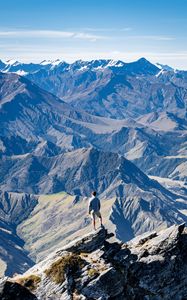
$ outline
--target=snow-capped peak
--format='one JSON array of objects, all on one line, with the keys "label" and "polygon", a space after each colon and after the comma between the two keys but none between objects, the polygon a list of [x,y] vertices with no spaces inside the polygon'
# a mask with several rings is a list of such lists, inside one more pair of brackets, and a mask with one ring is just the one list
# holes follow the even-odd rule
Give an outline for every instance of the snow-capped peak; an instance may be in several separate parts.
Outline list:
[{"label": "snow-capped peak", "polygon": [[161,63],[156,63],[155,65],[158,69],[159,67],[159,71],[156,75],[156,77],[159,77],[160,75],[165,73],[168,72],[172,71],[173,73],[173,70],[176,74],[176,70],[171,67],[167,65],[159,64]]},{"label": "snow-capped peak", "polygon": [[161,63],[156,63],[155,65],[160,69],[164,70],[165,71],[173,71],[175,70],[171,67],[167,65],[159,64]]},{"label": "snow-capped peak", "polygon": [[53,66],[58,65],[63,62],[62,60],[58,59],[54,60],[44,60],[39,64],[42,65],[52,65]]},{"label": "snow-capped peak", "polygon": [[121,67],[125,64],[121,61],[110,60],[106,67],[111,67],[112,66],[117,67]]},{"label": "snow-capped peak", "polygon": [[12,65],[10,66],[14,65],[15,66],[20,64],[20,62],[13,59],[9,60],[6,61],[7,65]]},{"label": "snow-capped peak", "polygon": [[52,65],[58,65],[63,62],[64,61],[62,61],[59,59],[55,60],[52,62]]},{"label": "snow-capped peak", "polygon": [[111,60],[107,60],[105,61],[101,61],[101,64],[94,68],[95,69],[103,69],[111,67],[123,67],[124,65],[124,63],[123,62],[118,60],[119,61]]},{"label": "snow-capped peak", "polygon": [[52,63],[52,61],[50,60],[44,60],[39,64],[42,65],[48,65]]}]

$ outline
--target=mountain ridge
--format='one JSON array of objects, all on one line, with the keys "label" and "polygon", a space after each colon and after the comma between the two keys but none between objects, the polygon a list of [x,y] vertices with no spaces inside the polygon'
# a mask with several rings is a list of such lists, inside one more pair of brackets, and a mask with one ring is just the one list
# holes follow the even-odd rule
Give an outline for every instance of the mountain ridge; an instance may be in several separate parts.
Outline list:
[{"label": "mountain ridge", "polygon": [[44,299],[53,297],[54,300],[76,298],[84,300],[89,298],[98,299],[98,298],[119,300],[126,299],[133,300],[136,296],[140,299],[160,300],[163,299],[169,300],[172,296],[175,299],[183,299],[187,296],[186,283],[186,269],[185,249],[187,241],[185,224],[175,225],[165,230],[160,231],[148,232],[142,236],[138,236],[127,244],[112,242],[108,239],[112,236],[103,228],[96,232],[92,232],[76,240],[72,243],[55,251],[49,256],[22,275],[18,275],[11,278],[2,278],[0,291],[1,297],[10,297],[15,289],[22,300],[31,299]]},{"label": "mountain ridge", "polygon": [[[144,58],[131,63],[114,62],[111,60],[81,61],[77,61],[71,64],[65,65],[65,69],[58,65],[55,65],[55,68],[45,70],[44,65],[39,72],[29,73],[26,76],[31,80],[35,82],[45,89],[49,91],[68,102],[76,107],[80,107],[92,114],[120,119],[127,117],[137,117],[142,114],[149,113],[154,109],[158,110],[162,109],[170,111],[176,111],[177,106],[178,112],[184,108],[186,88],[185,83],[186,73],[182,71],[165,71],[161,74],[159,69],[156,65],[152,64]],[[138,93],[141,101],[146,98],[141,104],[142,108],[139,112],[136,104],[135,108],[133,102],[138,101],[137,95]],[[133,89],[136,89],[136,93],[134,93]],[[168,99],[172,96],[172,101]],[[163,94],[162,89],[165,90]],[[118,103],[116,105],[116,99]]]}]

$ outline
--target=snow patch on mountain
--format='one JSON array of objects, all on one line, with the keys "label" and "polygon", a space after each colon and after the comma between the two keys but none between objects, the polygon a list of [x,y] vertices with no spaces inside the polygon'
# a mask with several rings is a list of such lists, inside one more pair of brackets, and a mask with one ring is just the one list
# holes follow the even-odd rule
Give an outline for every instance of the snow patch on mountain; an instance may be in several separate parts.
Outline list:
[{"label": "snow patch on mountain", "polygon": [[21,76],[24,76],[28,74],[28,72],[26,72],[23,70],[19,70],[15,72],[13,72]]},{"label": "snow patch on mountain", "polygon": [[10,59],[12,60],[8,60],[5,62],[9,65],[13,66],[17,66],[22,63],[20,63],[20,62],[14,59]]}]

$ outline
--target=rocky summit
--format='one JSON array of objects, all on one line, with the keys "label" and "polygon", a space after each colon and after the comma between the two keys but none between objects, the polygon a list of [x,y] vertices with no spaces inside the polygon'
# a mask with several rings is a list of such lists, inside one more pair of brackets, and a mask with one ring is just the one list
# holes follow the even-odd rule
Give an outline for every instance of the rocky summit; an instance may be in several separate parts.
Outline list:
[{"label": "rocky summit", "polygon": [[57,250],[49,255],[49,256],[22,275],[16,275],[12,278],[4,277],[0,283],[0,300],[18,299],[27,300],[29,299],[48,300],[64,299],[69,300],[100,299],[127,300],[156,299],[154,300],[169,299],[183,300],[187,298],[187,255],[186,251],[187,243],[187,230],[184,224],[179,225],[174,225],[164,230],[148,232],[135,238],[127,243],[119,243],[109,234],[105,228],[101,228],[84,236]]}]

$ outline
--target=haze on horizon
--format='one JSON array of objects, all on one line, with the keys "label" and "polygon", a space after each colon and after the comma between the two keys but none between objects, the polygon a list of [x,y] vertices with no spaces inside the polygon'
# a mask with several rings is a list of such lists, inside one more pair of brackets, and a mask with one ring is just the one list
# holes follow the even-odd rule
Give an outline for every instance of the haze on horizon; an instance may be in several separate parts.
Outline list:
[{"label": "haze on horizon", "polygon": [[179,69],[187,69],[187,40],[186,36],[187,24],[187,0],[161,0],[155,1],[141,0],[143,1],[135,0],[130,1],[124,0],[90,0],[89,2],[85,0],[56,0],[52,1],[48,0],[33,0],[28,2],[21,0],[8,0],[1,3],[0,33],[0,59],[4,60],[15,59],[24,62],[39,62],[46,59],[60,59],[70,62],[80,59],[84,60],[103,59],[107,59],[122,60],[126,62],[132,61],[144,57],[154,63],[158,62]]}]

